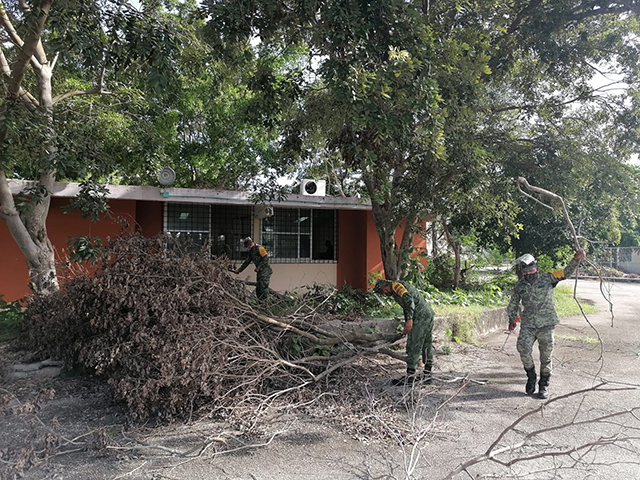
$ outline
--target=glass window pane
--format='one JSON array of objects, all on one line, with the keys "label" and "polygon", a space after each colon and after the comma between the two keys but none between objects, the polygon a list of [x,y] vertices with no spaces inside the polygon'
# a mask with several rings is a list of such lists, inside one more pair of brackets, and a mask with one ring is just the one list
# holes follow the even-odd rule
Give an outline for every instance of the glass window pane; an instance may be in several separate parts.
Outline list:
[{"label": "glass window pane", "polygon": [[311,222],[312,224],[311,215],[311,211],[308,209],[301,209],[297,221],[299,224],[300,229],[299,230],[300,233],[311,233]]},{"label": "glass window pane", "polygon": [[273,216],[266,219],[264,223],[269,231],[272,231],[276,233],[298,233],[298,226],[299,222],[298,215],[298,209],[275,208]]},{"label": "glass window pane", "polygon": [[311,258],[311,239],[310,235],[300,235],[300,258],[307,258],[305,259]]},{"label": "glass window pane", "polygon": [[277,234],[275,240],[274,258],[294,259],[298,258],[298,239],[297,235]]},{"label": "glass window pane", "polygon": [[166,217],[167,221],[165,227],[167,231],[186,231],[209,232],[210,224],[210,210],[209,205],[180,203],[167,203]]},{"label": "glass window pane", "polygon": [[205,244],[209,241],[209,233],[177,231],[171,231],[166,233],[168,233],[170,237],[168,248],[172,250],[176,250],[183,253],[192,252],[199,252]]},{"label": "glass window pane", "polygon": [[253,236],[253,208],[249,206],[223,205],[216,204],[211,206],[211,215],[212,253],[217,256],[224,255],[233,260],[240,260],[246,258],[246,251],[243,247],[241,240],[249,236]]},{"label": "glass window pane", "polygon": [[324,260],[336,260],[336,243],[335,210],[313,210],[313,222],[312,243],[313,259]]},{"label": "glass window pane", "polygon": [[264,218],[261,223],[261,242],[267,249],[271,257],[275,259],[308,261],[315,260],[335,261],[337,257],[336,234],[336,215],[335,210],[322,210],[287,208],[275,208],[273,216]]}]

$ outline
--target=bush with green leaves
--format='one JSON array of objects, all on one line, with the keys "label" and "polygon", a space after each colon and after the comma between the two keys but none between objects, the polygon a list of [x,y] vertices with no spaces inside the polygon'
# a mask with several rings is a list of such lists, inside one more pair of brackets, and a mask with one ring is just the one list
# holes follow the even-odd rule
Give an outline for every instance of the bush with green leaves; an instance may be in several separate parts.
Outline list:
[{"label": "bush with green leaves", "polygon": [[454,259],[446,255],[441,255],[434,258],[430,261],[427,264],[426,278],[430,284],[442,289],[450,288],[453,284],[454,266]]},{"label": "bush with green leaves", "polygon": [[23,318],[25,314],[24,309],[19,301],[13,302],[7,302],[3,299],[3,295],[0,294],[0,339],[10,337],[16,335],[20,330]]}]

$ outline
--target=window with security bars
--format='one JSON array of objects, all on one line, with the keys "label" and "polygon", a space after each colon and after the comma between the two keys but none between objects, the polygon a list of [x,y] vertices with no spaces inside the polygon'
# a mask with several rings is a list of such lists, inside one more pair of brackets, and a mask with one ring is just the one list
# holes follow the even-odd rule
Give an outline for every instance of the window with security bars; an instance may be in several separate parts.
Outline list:
[{"label": "window with security bars", "polygon": [[210,219],[211,217],[209,205],[185,203],[165,203],[165,232],[170,235],[173,241],[169,247],[175,249],[187,252],[199,251],[210,239]]},{"label": "window with security bars", "polygon": [[242,243],[242,239],[253,236],[253,206],[211,205],[211,214],[212,253],[217,256],[224,255],[233,260],[243,260],[247,255],[247,250]]},{"label": "window with security bars", "polygon": [[273,215],[262,220],[261,233],[261,243],[267,250],[271,258],[281,260],[300,261],[298,262],[324,261],[331,262],[336,260],[336,217],[335,210],[322,210],[275,208]]}]

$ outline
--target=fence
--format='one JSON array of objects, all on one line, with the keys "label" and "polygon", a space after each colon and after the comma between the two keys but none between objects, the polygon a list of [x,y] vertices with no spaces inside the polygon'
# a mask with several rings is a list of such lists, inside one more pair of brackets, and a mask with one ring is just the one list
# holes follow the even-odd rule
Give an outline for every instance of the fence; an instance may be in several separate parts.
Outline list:
[{"label": "fence", "polygon": [[598,264],[628,273],[640,273],[640,247],[612,247],[604,249],[597,257],[596,261]]}]

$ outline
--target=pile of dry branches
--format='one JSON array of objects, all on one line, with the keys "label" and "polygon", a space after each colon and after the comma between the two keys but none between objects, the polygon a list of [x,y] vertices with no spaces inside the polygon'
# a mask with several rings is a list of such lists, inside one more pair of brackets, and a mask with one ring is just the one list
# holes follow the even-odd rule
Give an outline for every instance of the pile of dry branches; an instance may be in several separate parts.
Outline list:
[{"label": "pile of dry branches", "polygon": [[244,284],[229,273],[227,259],[212,260],[201,252],[182,254],[166,249],[166,238],[148,239],[136,235],[114,241],[95,274],[80,276],[66,283],[64,289],[56,295],[34,299],[28,309],[23,339],[27,349],[62,360],[70,367],[80,366],[106,379],[118,399],[125,402],[133,419],[158,418],[164,420],[187,418],[204,409],[223,418],[239,407],[277,393],[316,383],[334,371],[366,354],[385,351],[389,342],[397,339],[397,335],[340,330],[333,327],[330,331],[320,325],[308,311],[302,315],[300,307],[291,315],[275,318],[257,309]]}]

